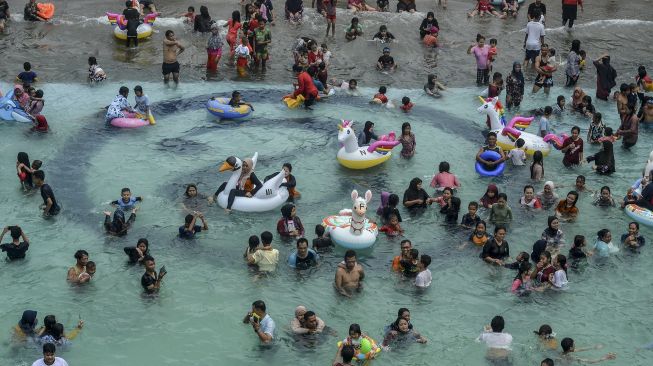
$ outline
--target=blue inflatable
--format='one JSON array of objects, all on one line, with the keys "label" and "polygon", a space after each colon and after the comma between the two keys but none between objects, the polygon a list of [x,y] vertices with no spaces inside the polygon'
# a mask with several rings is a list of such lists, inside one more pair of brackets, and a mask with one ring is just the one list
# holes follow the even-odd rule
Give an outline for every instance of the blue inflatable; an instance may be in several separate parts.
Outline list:
[{"label": "blue inflatable", "polygon": [[[296,268],[297,251],[293,251],[288,258],[288,265],[293,268]],[[315,257],[316,261],[319,261],[319,254],[312,249],[308,249],[308,252],[313,254]]]},{"label": "blue inflatable", "polygon": [[213,115],[223,119],[237,119],[246,117],[250,115],[252,111],[251,107],[247,105],[242,105],[238,107],[233,107],[228,104],[230,99],[228,98],[211,98],[207,103],[207,110]]},{"label": "blue inflatable", "polygon": [[16,106],[15,102],[12,99],[14,93],[13,89],[4,96],[5,97],[0,98],[0,120],[28,123],[32,123],[32,120],[28,114],[21,108]]},{"label": "blue inflatable", "polygon": [[[475,167],[476,172],[482,176],[488,176],[492,177],[501,175],[505,168],[505,162],[501,162],[501,163],[495,166],[493,170],[488,170],[484,165],[477,161]],[[480,156],[483,160],[490,161],[496,161],[500,159],[501,155],[494,151],[484,151]]]},{"label": "blue inflatable", "polygon": [[[491,4],[498,7],[502,6],[503,2],[502,0],[491,0]],[[518,4],[521,4],[525,1],[523,0],[518,0]],[[498,10],[501,10],[500,7]],[[496,10],[498,9],[494,9]]]}]

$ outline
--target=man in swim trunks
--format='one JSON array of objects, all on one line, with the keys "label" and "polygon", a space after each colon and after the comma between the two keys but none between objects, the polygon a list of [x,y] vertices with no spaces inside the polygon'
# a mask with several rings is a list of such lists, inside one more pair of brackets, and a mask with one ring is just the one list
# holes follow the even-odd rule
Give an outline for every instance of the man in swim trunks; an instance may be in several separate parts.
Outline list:
[{"label": "man in swim trunks", "polygon": [[4,32],[6,19],[9,19],[10,15],[9,10],[9,6],[6,0],[0,0],[0,33]]},{"label": "man in swim trunks", "polygon": [[180,66],[177,60],[177,56],[183,52],[186,48],[176,39],[173,30],[167,30],[165,33],[165,38],[163,41],[163,55],[162,72],[164,76],[164,83],[167,85],[169,81],[171,73],[175,84],[178,84],[179,80],[179,74]]},{"label": "man in swim trunks", "polygon": [[271,34],[270,30],[266,28],[267,20],[259,16],[259,24],[258,28],[254,31],[255,45],[255,67],[258,67],[259,61],[261,62],[261,70],[264,71],[266,70],[266,61],[268,60],[269,56],[267,48],[271,41]]},{"label": "man in swim trunks", "polygon": [[335,287],[338,292],[344,296],[348,297],[352,296],[351,292],[354,290],[358,291],[362,290],[362,284],[361,282],[365,276],[364,271],[361,265],[357,263],[355,250],[349,250],[345,253],[344,262],[344,266],[340,265],[338,266],[335,277]]}]

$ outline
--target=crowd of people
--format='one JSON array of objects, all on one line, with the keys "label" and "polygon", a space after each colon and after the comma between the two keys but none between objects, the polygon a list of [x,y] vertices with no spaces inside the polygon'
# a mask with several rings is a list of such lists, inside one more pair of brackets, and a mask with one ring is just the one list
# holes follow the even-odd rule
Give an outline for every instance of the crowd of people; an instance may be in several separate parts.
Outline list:
[{"label": "crowd of people", "polygon": [[[467,239],[459,248],[476,247],[483,262],[516,271],[514,280],[505,287],[517,296],[526,296],[534,291],[566,290],[569,286],[568,271],[589,256],[606,257],[622,249],[637,252],[646,244],[637,221],[630,222],[615,245],[609,228],[599,229],[590,249],[585,235],[564,233],[562,223],[576,220],[581,214],[576,205],[581,193],[592,193],[594,206],[613,207],[635,204],[653,211],[653,171],[644,171],[640,180],[626,191],[623,199],[615,199],[608,184],[593,193],[585,186],[585,176],[579,175],[572,190],[559,198],[554,181],[546,179],[540,192],[536,189],[546,178],[542,151],[535,151],[529,169],[531,184],[525,185],[521,198],[509,197],[492,182],[478,201],[467,202],[467,212],[459,219],[462,203],[457,194],[462,185],[448,161],[441,161],[430,183],[436,194],[429,194],[418,177],[411,179],[401,201],[399,195],[384,191],[377,214],[380,231],[389,236],[403,236],[401,210],[419,213],[435,203],[445,223],[465,231]],[[585,142],[581,136],[581,127],[575,125],[557,147],[563,155],[561,164],[571,169],[587,163],[597,175],[608,176],[616,171],[614,143],[621,139],[624,150],[637,145],[640,123],[653,123],[653,97],[645,95],[653,86],[644,65],[638,68],[633,84],[623,83],[615,93],[617,74],[605,52],[591,61],[596,70],[596,98],[605,101],[614,100],[621,123],[615,131],[605,125],[590,96],[577,84],[587,63],[588,52],[581,48],[581,39],[572,40],[563,73],[572,96],[558,95],[556,104],[535,110],[539,137],[550,133],[552,121],[564,113],[573,113],[589,122]],[[504,82],[503,75],[492,68],[499,55],[498,40],[478,34],[475,43],[466,49],[476,60],[476,86],[487,87],[487,98],[500,98],[504,87],[506,108],[518,109],[526,90],[525,72],[534,73],[532,93],[549,93],[559,69],[555,50],[545,42],[546,6],[539,0],[528,5],[523,62],[515,62]],[[208,7],[202,5],[197,15],[192,5],[183,16],[195,32],[207,33],[207,70],[217,72],[226,42],[229,49],[227,65],[235,67],[240,78],[260,67],[265,72],[272,40],[271,26],[276,20],[272,0],[241,1],[242,11],[236,9],[223,27],[211,18]],[[302,36],[292,48],[293,71],[297,79],[289,99],[301,96],[307,109],[335,89],[359,97],[358,80],[329,80],[328,71],[331,54],[327,44]],[[283,175],[291,198],[281,207],[276,229],[278,236],[294,241],[296,249],[288,263],[298,271],[319,267],[321,259],[334,245],[322,225],[316,225],[311,246],[294,200],[299,194],[291,163],[283,164]],[[44,327],[37,328],[36,311],[26,310],[14,331],[20,339],[31,338],[43,344],[43,358],[33,365],[68,365],[63,359],[55,356],[56,348],[72,340],[83,327],[83,320],[67,335],[53,314],[44,317]],[[511,201],[530,211],[547,213],[547,225],[533,245],[531,253],[521,252],[512,258],[507,238],[513,218]],[[399,253],[388,266],[423,292],[432,284],[431,255],[421,253],[408,239],[402,238]],[[41,160],[30,161],[27,152],[17,155],[16,170],[22,190],[39,189],[43,202],[41,207],[44,218],[58,215],[62,210],[51,186],[46,182]],[[48,125],[41,113],[44,107],[43,91],[32,86],[40,81],[28,61],[16,79],[13,99],[35,122],[34,130],[47,133]],[[184,193],[183,209],[186,215],[177,235],[190,240],[209,228],[204,213],[226,186],[222,186],[211,196],[201,194],[195,184],[188,184]],[[122,188],[121,197],[111,203],[116,210],[104,212],[104,230],[108,235],[125,236],[135,223],[141,196],[133,196],[129,188]],[[260,275],[276,271],[280,252],[273,247],[273,233],[268,231],[250,236],[243,255],[244,262]],[[123,248],[130,263],[144,266],[141,283],[144,293],[157,294],[167,273],[165,266],[157,267],[146,238],[139,238],[135,246]],[[338,296],[353,297],[362,292],[366,274],[354,250],[347,250],[335,271],[333,285]],[[527,156],[522,139],[507,155],[497,144],[497,134],[489,131],[486,144],[480,148],[475,160],[489,168],[510,160],[513,166],[526,165]],[[508,357],[513,337],[505,331],[504,317],[496,315],[477,340],[488,345],[488,357],[497,361]],[[123,86],[107,110],[106,121],[125,117],[125,113],[151,114],[151,102],[141,86],[136,85],[135,107],[128,102],[129,87]],[[412,328],[409,309],[400,308],[396,320],[385,328],[381,347],[387,349],[400,339],[426,344],[427,339]],[[254,301],[242,322],[251,325],[261,343],[272,343],[276,336],[275,325],[263,300]],[[180,65],[176,57],[186,49],[172,30],[167,30],[164,37],[162,72],[165,83],[179,83]],[[316,313],[301,305],[296,308],[289,327],[295,335],[335,333]],[[334,365],[348,366],[361,352],[364,342],[374,342],[355,322],[350,325],[347,337],[340,344]],[[349,0],[346,7],[355,13],[343,36],[352,43],[365,34],[359,20],[368,11],[389,11],[388,0],[377,0],[377,8],[361,0]],[[229,192],[228,213],[235,197],[252,197],[262,185],[249,158],[244,160],[237,187]],[[15,225],[3,228],[0,243],[8,232],[12,242],[0,245],[10,261],[24,259],[31,244],[21,226]],[[138,46],[135,30],[145,12],[156,12],[154,1],[126,1],[127,47]],[[93,281],[97,266],[81,248],[74,253],[76,263],[68,269],[67,280],[77,286]],[[487,0],[479,0],[468,16],[516,17],[519,9],[518,0],[503,0],[498,12]],[[434,13],[429,11],[419,26],[419,35],[427,47],[436,47],[440,27]],[[561,359],[592,363],[616,358],[613,352],[593,361],[574,355],[585,349],[575,346],[573,338],[561,339]],[[327,36],[335,36],[337,0],[316,1],[313,5],[325,18]],[[416,138],[407,122],[401,127],[401,158],[412,159],[416,149]],[[303,20],[303,1],[286,0],[284,10],[285,20],[300,27]],[[562,0],[562,23],[572,29],[582,0]],[[100,83],[108,77],[93,56],[88,58],[88,82]],[[441,97],[446,88],[435,75],[428,75],[424,90],[428,96]],[[557,341],[550,325],[543,325],[535,333],[546,347],[557,349]],[[375,67],[382,72],[394,72],[398,67],[386,46]],[[379,138],[374,131],[374,123],[368,120],[358,135],[359,144],[366,145]],[[384,24],[371,39],[390,44],[395,38]],[[40,21],[34,0],[30,0],[24,10],[25,20]],[[0,0],[0,33],[4,30],[10,12],[6,1]],[[416,12],[415,0],[398,0],[396,12]],[[385,85],[371,98],[373,103],[391,105]],[[585,144],[602,145],[598,153],[585,157]],[[234,107],[246,104],[236,90],[228,104]],[[414,105],[408,97],[403,97],[399,109],[408,113]],[[501,157],[492,162],[481,158],[485,151],[496,151]],[[540,365],[553,366],[555,361],[546,357]],[[568,239],[570,247],[566,256],[562,251]],[[224,40],[220,28],[228,28]],[[372,350],[365,357],[377,357]]]}]

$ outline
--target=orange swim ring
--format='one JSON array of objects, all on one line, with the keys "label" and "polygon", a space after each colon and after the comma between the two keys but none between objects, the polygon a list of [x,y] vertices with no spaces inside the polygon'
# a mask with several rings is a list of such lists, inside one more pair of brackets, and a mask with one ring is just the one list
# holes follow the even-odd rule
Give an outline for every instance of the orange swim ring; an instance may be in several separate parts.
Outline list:
[{"label": "orange swim ring", "polygon": [[37,14],[39,17],[45,20],[49,20],[54,17],[55,9],[55,5],[51,3],[37,3],[37,10],[38,8]]}]

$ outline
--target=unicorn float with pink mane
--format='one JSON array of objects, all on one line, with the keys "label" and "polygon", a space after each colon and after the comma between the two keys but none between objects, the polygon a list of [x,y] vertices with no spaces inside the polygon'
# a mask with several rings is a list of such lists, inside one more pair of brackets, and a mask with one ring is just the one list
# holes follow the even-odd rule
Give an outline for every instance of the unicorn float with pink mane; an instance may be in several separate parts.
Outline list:
[{"label": "unicorn float with pink mane", "polygon": [[368,146],[359,147],[357,138],[353,128],[353,121],[347,120],[343,120],[338,126],[339,131],[338,136],[338,142],[342,145],[337,154],[337,159],[340,164],[348,168],[360,170],[369,168],[383,163],[391,158],[392,154],[392,149],[401,143],[395,137],[395,133],[391,132],[387,135],[380,136],[378,141],[375,141]]},{"label": "unicorn float with pink mane", "polygon": [[524,149],[528,155],[532,155],[539,150],[545,156],[549,154],[551,149],[550,143],[557,149],[561,148],[563,142],[567,135],[558,136],[554,134],[548,134],[543,138],[535,134],[523,131],[529,127],[535,117],[529,117],[515,116],[507,123],[505,119],[504,109],[497,97],[484,99],[485,98],[479,97],[483,105],[478,108],[478,112],[486,115],[490,118],[491,132],[497,133],[497,145],[506,151],[516,148],[515,143],[518,138],[525,140]]},{"label": "unicorn float with pink mane", "polygon": [[[123,40],[127,40],[127,21],[124,15],[120,14],[107,12],[106,15],[111,25],[115,26],[114,29],[114,36],[118,39]],[[149,13],[142,19],[142,23],[139,24],[137,28],[137,39],[144,39],[150,37],[153,33],[153,25],[159,13]]]}]

